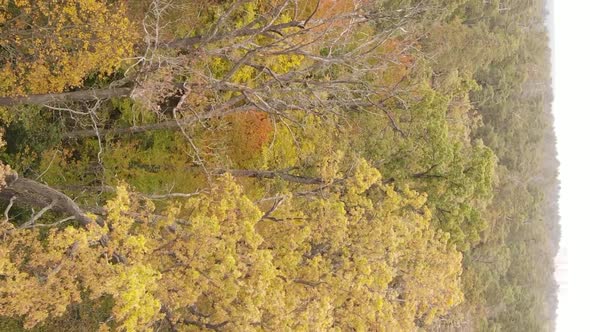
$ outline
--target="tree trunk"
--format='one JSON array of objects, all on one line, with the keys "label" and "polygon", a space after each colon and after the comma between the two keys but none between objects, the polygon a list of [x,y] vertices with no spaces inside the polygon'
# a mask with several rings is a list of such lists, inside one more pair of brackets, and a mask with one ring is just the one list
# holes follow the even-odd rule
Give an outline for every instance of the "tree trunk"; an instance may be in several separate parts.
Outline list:
[{"label": "tree trunk", "polygon": [[[67,139],[68,138],[72,139],[94,137],[98,135],[102,137],[109,135],[117,136],[118,135],[124,135],[140,133],[156,130],[180,130],[178,123],[174,120],[170,120],[157,123],[138,126],[106,129],[99,129],[98,132],[93,129],[87,129],[72,131],[64,134],[63,138]],[[196,116],[178,121],[182,124],[189,125],[197,121]]]},{"label": "tree trunk", "polygon": [[177,39],[162,43],[160,47],[166,48],[185,49],[189,49],[200,43],[206,42],[207,43],[213,43],[224,39],[256,35],[264,33],[268,31],[278,33],[284,29],[296,27],[300,29],[304,29],[305,21],[293,20],[288,22],[265,26],[258,28],[251,28],[247,26],[227,33],[220,33],[207,37],[202,35],[191,37]]},{"label": "tree trunk", "polygon": [[228,173],[236,177],[243,177],[266,178],[280,178],[286,181],[304,184],[326,184],[325,180],[320,178],[316,178],[300,176],[278,171],[258,170],[222,170],[218,172],[219,174]]},{"label": "tree trunk", "polygon": [[61,192],[41,183],[25,178],[19,178],[16,173],[12,173],[5,178],[6,186],[0,190],[0,200],[9,201],[15,196],[15,203],[42,209],[51,206],[51,210],[72,216],[84,226],[93,222],[72,199]]},{"label": "tree trunk", "polygon": [[252,110],[253,107],[250,105],[234,106],[238,103],[242,102],[243,97],[239,96],[231,99],[221,105],[208,107],[206,111],[202,113],[194,115],[188,115],[182,118],[159,122],[160,123],[147,124],[139,126],[105,129],[99,129],[98,132],[93,129],[87,129],[72,131],[63,135],[64,140],[68,138],[72,139],[94,137],[98,135],[102,137],[109,135],[122,135],[140,133],[156,130],[180,130],[180,126],[189,126],[200,121],[209,119],[218,118],[234,113]]},{"label": "tree trunk", "polygon": [[32,95],[17,97],[0,97],[0,106],[12,106],[22,104],[27,104],[42,105],[51,103],[83,101],[97,99],[108,99],[116,97],[120,97],[129,96],[133,88],[129,87],[119,87],[121,88],[84,90],[69,92]]},{"label": "tree trunk", "polygon": [[[177,120],[170,120],[157,123],[142,125],[138,126],[117,128],[105,129],[98,129],[98,135],[102,137],[109,135],[124,135],[140,133],[156,130],[180,130],[180,126],[189,126],[201,120],[205,120],[215,118],[219,118],[231,113],[239,111],[240,110],[231,110],[223,112],[208,112],[198,116],[188,116],[182,119]],[[64,134],[63,139],[69,138],[72,139],[93,137],[97,137],[97,131],[93,129],[83,129],[74,131]]]}]

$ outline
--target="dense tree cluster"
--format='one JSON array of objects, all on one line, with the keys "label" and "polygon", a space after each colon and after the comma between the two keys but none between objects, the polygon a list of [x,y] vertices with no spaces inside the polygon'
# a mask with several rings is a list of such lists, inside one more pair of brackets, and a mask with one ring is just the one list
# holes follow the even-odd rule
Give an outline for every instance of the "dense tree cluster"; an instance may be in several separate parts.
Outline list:
[{"label": "dense tree cluster", "polygon": [[0,329],[14,331],[111,331],[425,331],[553,331],[557,287],[552,275],[559,234],[557,210],[557,165],[552,125],[550,64],[543,0],[450,0],[231,0],[54,1],[0,0],[0,130],[0,181]]}]

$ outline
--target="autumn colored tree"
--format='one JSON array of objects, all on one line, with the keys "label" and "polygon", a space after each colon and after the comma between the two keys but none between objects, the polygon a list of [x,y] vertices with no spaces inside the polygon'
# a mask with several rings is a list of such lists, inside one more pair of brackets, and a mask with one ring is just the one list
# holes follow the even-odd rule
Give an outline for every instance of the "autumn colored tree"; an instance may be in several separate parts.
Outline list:
[{"label": "autumn colored tree", "polygon": [[[220,330],[289,329],[326,329],[330,327],[365,329],[384,327],[406,330],[419,325],[426,325],[462,300],[459,284],[461,257],[444,235],[430,227],[430,212],[424,206],[426,197],[406,189],[399,192],[391,185],[381,186],[379,172],[361,160],[359,167],[344,183],[325,192],[324,198],[311,200],[307,197],[282,196],[279,208],[264,212],[243,194],[242,190],[230,176],[222,176],[209,192],[157,213],[151,202],[137,197],[124,186],[118,187],[116,196],[106,204],[101,213],[108,227],[101,227],[94,223],[85,227],[33,224],[25,227],[4,222],[0,287],[3,293],[2,315],[24,317],[27,328],[43,323],[46,319],[62,315],[70,304],[80,302],[84,293],[95,299],[108,296],[113,298],[112,321],[103,324],[127,331],[144,329],[162,322],[173,328],[188,326]],[[438,264],[428,263],[428,258],[436,252]]]},{"label": "autumn colored tree", "polygon": [[110,74],[119,67],[122,59],[131,56],[134,36],[131,32],[131,22],[125,17],[124,5],[116,5],[100,0],[86,0],[82,1],[64,0],[52,2],[3,0],[0,4],[0,27],[1,31],[0,54],[0,96],[18,96],[51,92],[61,92],[70,88],[79,87],[85,78],[92,74],[101,76]]},{"label": "autumn colored tree", "polygon": [[[267,113],[255,111],[233,114],[227,117],[229,137],[229,153],[233,161],[239,164],[244,162],[261,153],[264,147],[269,143],[272,137],[273,126]],[[241,165],[241,167],[247,167],[247,165]]]},{"label": "autumn colored tree", "polygon": [[44,2],[0,0],[0,35],[0,129],[8,142],[0,144],[0,330],[241,331],[281,330],[494,331],[551,331],[555,301],[552,261],[559,239],[555,147],[551,124],[547,42],[541,0],[451,0],[269,0],[201,1],[181,0]]}]

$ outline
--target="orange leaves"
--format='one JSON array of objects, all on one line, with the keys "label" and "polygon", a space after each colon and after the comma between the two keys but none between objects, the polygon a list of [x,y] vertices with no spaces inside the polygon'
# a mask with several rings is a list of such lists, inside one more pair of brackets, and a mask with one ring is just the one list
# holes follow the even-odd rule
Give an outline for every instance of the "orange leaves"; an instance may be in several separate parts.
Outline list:
[{"label": "orange leaves", "polygon": [[268,143],[273,129],[272,124],[267,114],[259,111],[248,111],[235,114],[229,116],[230,130],[230,155],[235,162],[240,163],[250,159],[254,156],[261,152],[263,147]]},{"label": "orange leaves", "polygon": [[380,80],[390,86],[394,86],[400,83],[408,73],[410,68],[415,62],[415,58],[407,53],[407,49],[410,45],[410,41],[405,40],[401,40],[397,38],[389,38],[382,43],[375,51],[375,53],[382,61],[384,65],[384,68],[381,72],[381,76]]},{"label": "orange leaves", "polygon": [[410,41],[397,39],[395,38],[390,38],[382,43],[376,52],[381,52],[385,54],[395,54],[400,56],[398,58],[401,65],[408,66],[414,63],[414,58],[410,55],[404,52],[406,47],[407,49],[410,45]]},{"label": "orange leaves", "polygon": [[316,18],[323,19],[332,18],[336,17],[345,13],[349,13],[353,12],[362,6],[368,3],[368,0],[319,0],[319,4],[314,4],[314,6],[317,5],[317,10],[314,16]]},{"label": "orange leaves", "polygon": [[307,20],[326,23],[318,25],[318,31],[323,30],[340,29],[345,27],[349,24],[351,19],[355,18],[355,12],[359,10],[360,8],[369,4],[369,0],[305,0],[298,3],[299,9],[296,19],[301,20]]}]

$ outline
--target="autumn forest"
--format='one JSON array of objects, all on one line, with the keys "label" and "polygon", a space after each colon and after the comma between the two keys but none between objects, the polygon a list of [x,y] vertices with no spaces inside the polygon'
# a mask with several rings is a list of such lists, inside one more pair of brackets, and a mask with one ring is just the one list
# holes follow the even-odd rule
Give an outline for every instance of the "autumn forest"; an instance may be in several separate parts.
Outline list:
[{"label": "autumn forest", "polygon": [[553,127],[550,53],[544,0],[0,0],[0,331],[554,331],[557,287],[553,274],[559,236],[557,162]]}]

